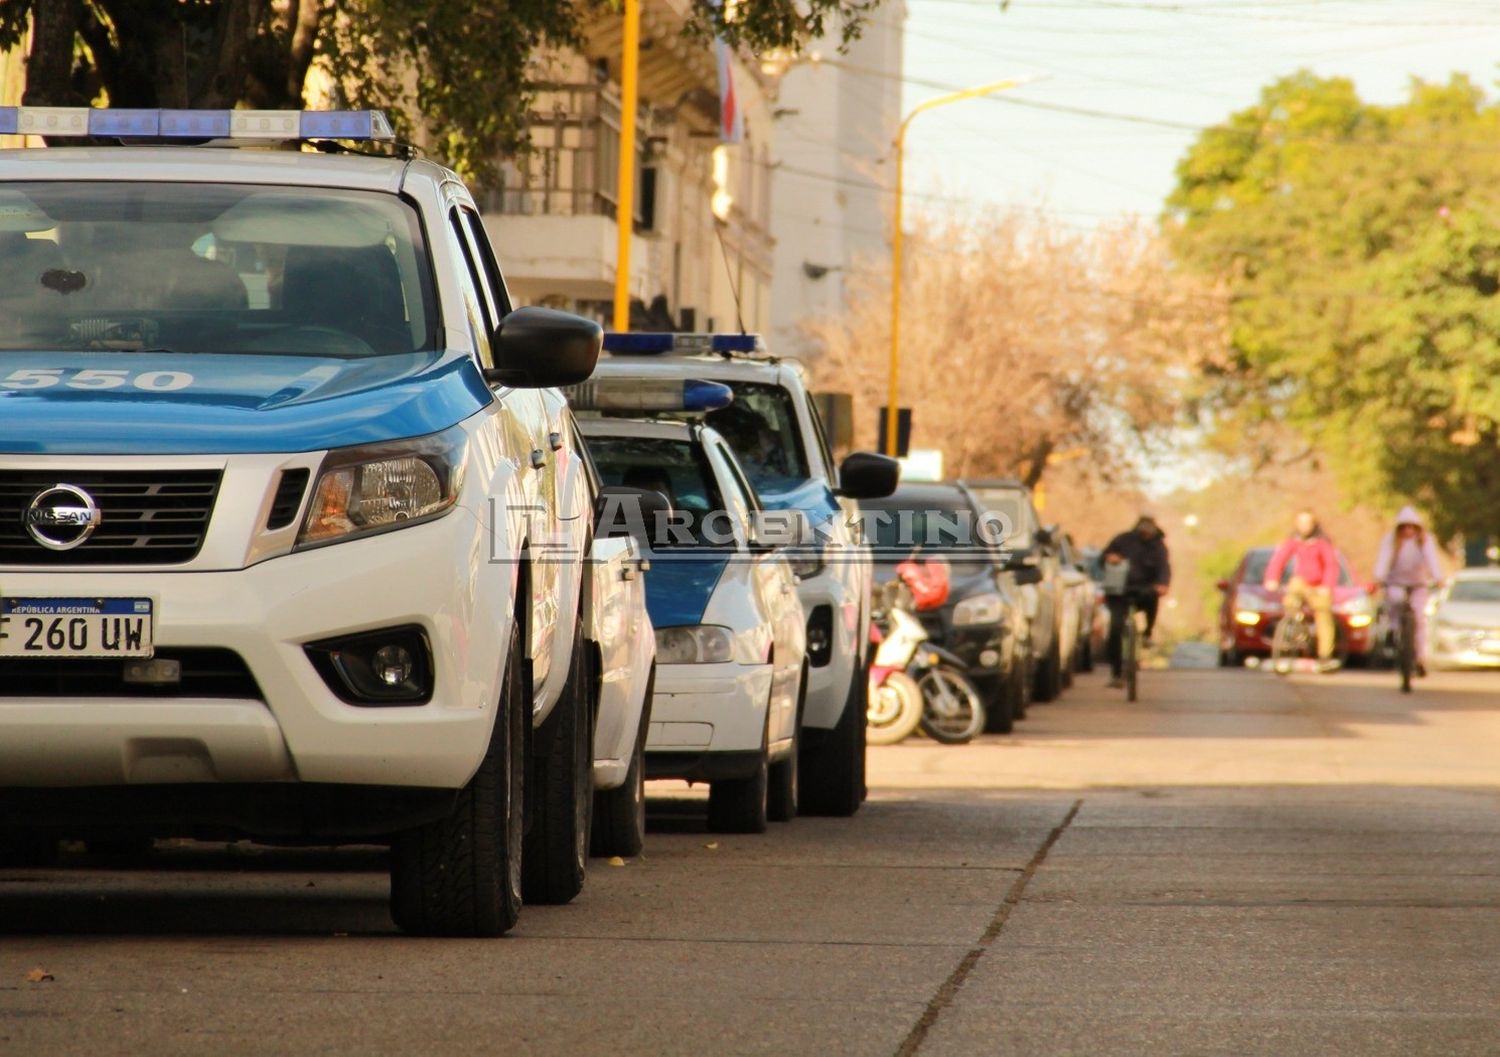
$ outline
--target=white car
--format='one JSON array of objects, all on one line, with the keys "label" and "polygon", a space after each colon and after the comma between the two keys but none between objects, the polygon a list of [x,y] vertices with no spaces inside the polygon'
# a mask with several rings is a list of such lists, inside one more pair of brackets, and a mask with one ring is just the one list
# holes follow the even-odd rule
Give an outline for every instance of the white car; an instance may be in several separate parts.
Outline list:
[{"label": "white car", "polygon": [[[569,900],[583,884],[593,777],[591,647],[582,628],[590,496],[566,405],[545,388],[586,378],[599,352],[598,325],[560,312],[512,308],[473,199],[452,171],[411,158],[204,146],[57,147],[0,152],[0,625],[0,844],[12,859],[53,849],[58,837],[228,836],[291,841],[390,841],[393,916],[405,930],[491,936],[512,927],[523,900]],[[0,109],[0,124],[59,137],[77,132],[150,138],[389,139],[382,114],[68,110]]]},{"label": "white car", "polygon": [[836,468],[800,364],[766,355],[755,335],[608,334],[598,373],[600,380],[705,380],[730,386],[734,403],[707,419],[729,442],[755,493],[768,509],[802,512],[808,517],[821,542],[802,551],[792,566],[800,579],[797,587],[806,615],[809,670],[800,749],[801,811],[806,814],[852,816],[865,796],[865,731],[871,574],[869,549],[858,536],[856,500],[890,495],[900,475],[897,462],[872,453],[854,452]]},{"label": "white car", "polygon": [[1500,668],[1500,568],[1469,568],[1457,571],[1437,596],[1432,606],[1427,637],[1427,661],[1433,668]]},{"label": "white car", "polygon": [[797,814],[799,722],[808,674],[803,613],[790,564],[780,551],[763,543],[759,502],[726,443],[712,429],[692,423],[610,418],[584,418],[579,421],[594,462],[605,484],[652,490],[668,498],[673,519],[666,532],[654,533],[646,598],[656,638],[657,664],[646,752],[647,777],[709,782],[709,828],[723,832],[761,832],[769,819],[786,820]]}]

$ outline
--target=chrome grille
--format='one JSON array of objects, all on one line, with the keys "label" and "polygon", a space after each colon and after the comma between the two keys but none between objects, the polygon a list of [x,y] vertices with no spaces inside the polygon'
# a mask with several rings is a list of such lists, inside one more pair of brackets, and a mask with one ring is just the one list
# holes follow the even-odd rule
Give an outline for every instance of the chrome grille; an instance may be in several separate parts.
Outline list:
[{"label": "chrome grille", "polygon": [[[64,469],[39,471],[0,468],[0,566],[137,565],[181,564],[195,558],[203,544],[222,477],[220,470],[124,471],[75,470]],[[70,550],[54,551],[41,546],[28,534],[23,517],[34,496],[63,482],[81,488],[92,497],[102,516],[98,528],[80,545]]]}]

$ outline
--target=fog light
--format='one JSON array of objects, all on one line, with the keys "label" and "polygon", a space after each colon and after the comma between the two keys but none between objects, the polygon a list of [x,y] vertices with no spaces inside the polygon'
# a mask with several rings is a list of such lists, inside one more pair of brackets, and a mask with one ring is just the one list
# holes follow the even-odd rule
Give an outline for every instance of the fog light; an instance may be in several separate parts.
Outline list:
[{"label": "fog light", "polygon": [[1261,614],[1257,612],[1246,610],[1242,610],[1235,613],[1235,618],[1238,623],[1247,626],[1254,626],[1260,623],[1261,618]]},{"label": "fog light", "polygon": [[417,626],[408,625],[307,644],[304,648],[309,659],[334,694],[347,703],[358,705],[416,705],[428,703],[433,693],[434,684],[431,648],[425,631]]},{"label": "fog light", "polygon": [[387,686],[395,687],[408,681],[416,664],[409,651],[402,646],[388,645],[377,650],[372,658],[371,668],[378,679]]},{"label": "fog light", "polygon": [[1372,622],[1372,616],[1367,614],[1357,614],[1349,617],[1348,621],[1349,627],[1357,629],[1369,626]]},{"label": "fog light", "polygon": [[979,659],[981,666],[988,668],[998,667],[1000,656],[999,652],[993,649],[984,649],[979,655]]}]

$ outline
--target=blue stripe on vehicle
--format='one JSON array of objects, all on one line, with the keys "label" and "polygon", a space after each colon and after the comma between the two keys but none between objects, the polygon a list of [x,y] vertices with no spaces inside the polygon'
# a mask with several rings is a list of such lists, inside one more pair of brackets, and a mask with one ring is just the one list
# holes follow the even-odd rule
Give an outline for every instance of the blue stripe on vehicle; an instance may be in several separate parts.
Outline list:
[{"label": "blue stripe on vehicle", "polygon": [[676,557],[657,551],[651,556],[651,567],[646,576],[647,609],[653,626],[659,628],[700,624],[709,601],[728,563],[729,557],[688,552]]},{"label": "blue stripe on vehicle", "polygon": [[[0,354],[0,454],[114,455],[290,453],[388,441],[434,433],[456,424],[488,406],[494,400],[471,355],[452,351],[345,359],[305,356],[48,352]],[[69,387],[81,371],[124,372],[125,383],[111,388]],[[135,384],[144,375],[161,378],[160,372],[179,372],[193,380],[182,388],[160,391]],[[15,388],[9,380],[26,371],[57,371],[58,382],[42,388]]]}]

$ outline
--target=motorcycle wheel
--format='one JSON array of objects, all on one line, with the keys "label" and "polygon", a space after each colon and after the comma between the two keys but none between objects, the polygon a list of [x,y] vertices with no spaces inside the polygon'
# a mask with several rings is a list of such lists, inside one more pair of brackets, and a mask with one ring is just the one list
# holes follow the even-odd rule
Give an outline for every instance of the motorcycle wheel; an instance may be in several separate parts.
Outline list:
[{"label": "motorcycle wheel", "polygon": [[890,745],[900,742],[915,731],[921,723],[923,715],[923,693],[914,680],[900,672],[889,672],[879,685],[870,687],[867,715],[866,743],[874,745]]},{"label": "motorcycle wheel", "polygon": [[965,744],[985,728],[986,711],[978,691],[966,676],[953,668],[941,666],[926,672],[918,681],[923,699],[921,722],[922,730],[935,740],[945,744]]}]

